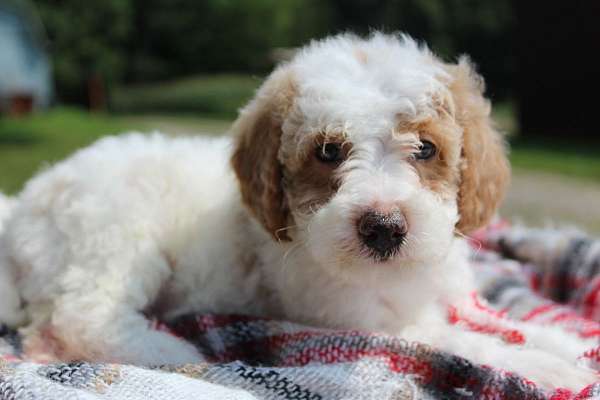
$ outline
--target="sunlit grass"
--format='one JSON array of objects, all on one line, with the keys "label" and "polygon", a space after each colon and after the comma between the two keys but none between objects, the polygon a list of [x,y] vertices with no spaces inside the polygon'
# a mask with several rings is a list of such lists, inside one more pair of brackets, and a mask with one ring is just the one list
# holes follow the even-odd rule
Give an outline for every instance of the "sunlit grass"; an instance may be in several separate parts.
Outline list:
[{"label": "sunlit grass", "polygon": [[75,109],[58,108],[51,111],[20,119],[0,119],[0,190],[10,193],[18,190],[24,181],[40,168],[64,157],[74,150],[90,143],[102,136],[116,133],[123,130],[127,127],[119,121],[106,115],[89,114]]},{"label": "sunlit grass", "polygon": [[587,146],[583,143],[575,143],[564,140],[556,140],[551,141],[539,139],[531,139],[517,138],[512,141],[510,159],[514,169],[519,169],[549,172],[571,177],[600,182],[600,151],[596,150],[595,146]]},{"label": "sunlit grass", "polygon": [[178,116],[114,116],[107,114],[91,114],[78,109],[58,107],[44,113],[35,114],[29,117],[17,119],[0,118],[0,190],[7,193],[13,193],[19,190],[27,179],[38,170],[65,157],[77,149],[88,145],[100,137],[132,130],[148,132],[158,130],[173,134],[221,134],[229,127],[229,121]]}]

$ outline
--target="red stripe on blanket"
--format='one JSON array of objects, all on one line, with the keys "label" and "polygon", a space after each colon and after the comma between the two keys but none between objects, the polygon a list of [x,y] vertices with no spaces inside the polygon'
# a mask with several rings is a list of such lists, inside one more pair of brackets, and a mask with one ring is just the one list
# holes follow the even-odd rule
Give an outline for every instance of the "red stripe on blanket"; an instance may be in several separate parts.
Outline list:
[{"label": "red stripe on blanket", "polygon": [[485,324],[474,321],[463,315],[460,315],[457,308],[453,306],[448,306],[448,319],[451,324],[456,324],[461,323],[468,329],[474,332],[482,333],[501,337],[505,342],[513,344],[525,344],[525,337],[522,333],[515,329],[506,328],[490,324]]},{"label": "red stripe on blanket", "polygon": [[582,356],[583,357],[591,360],[595,362],[600,362],[600,347],[596,347],[585,352]]},{"label": "red stripe on blanket", "polygon": [[507,309],[502,310],[498,311],[487,306],[481,303],[481,299],[476,291],[471,292],[471,297],[474,305],[477,309],[486,313],[496,318],[501,319],[505,319],[508,311]]},{"label": "red stripe on blanket", "polygon": [[13,355],[7,354],[4,354],[0,355],[0,360],[3,360],[8,362],[12,362],[23,361],[18,357]]},{"label": "red stripe on blanket", "polygon": [[599,301],[600,293],[600,277],[597,277],[594,282],[590,284],[591,288],[585,296],[583,300],[582,309],[582,313],[584,317],[589,318],[593,318],[598,311],[600,307]]},{"label": "red stripe on blanket", "polygon": [[548,303],[543,305],[542,305],[533,309],[523,317],[522,318],[523,321],[528,321],[540,315],[548,312],[551,311],[557,307],[557,305],[553,303]]},{"label": "red stripe on blanket", "polygon": [[582,331],[579,335],[583,338],[589,338],[597,336],[600,336],[600,329],[595,329],[587,331]]},{"label": "red stripe on blanket", "polygon": [[574,400],[573,397],[574,393],[567,389],[556,389],[549,398],[549,400]]},{"label": "red stripe on blanket", "polygon": [[592,399],[597,398],[597,384],[592,384],[590,385],[589,385],[577,394],[578,395],[573,398],[573,400],[581,400]]},{"label": "red stripe on blanket", "polygon": [[582,318],[574,312],[575,311],[564,311],[560,312],[550,319],[551,322],[566,322],[579,320]]},{"label": "red stripe on blanket", "polygon": [[429,363],[416,357],[412,356],[403,355],[393,351],[384,349],[376,349],[362,350],[354,348],[333,348],[326,351],[309,348],[305,348],[300,352],[286,358],[283,364],[287,366],[303,366],[313,362],[326,363],[326,364],[346,362],[354,362],[369,357],[381,358],[385,360],[392,371],[405,374],[415,374],[425,382],[431,379],[432,373],[432,369]]}]

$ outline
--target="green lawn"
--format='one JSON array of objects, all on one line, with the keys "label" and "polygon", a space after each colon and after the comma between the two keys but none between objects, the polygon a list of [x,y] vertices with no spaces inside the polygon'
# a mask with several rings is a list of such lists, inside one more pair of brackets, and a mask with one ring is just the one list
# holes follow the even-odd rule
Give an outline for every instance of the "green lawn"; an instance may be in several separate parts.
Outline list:
[{"label": "green lawn", "polygon": [[44,166],[61,159],[76,149],[89,144],[101,136],[131,130],[151,131],[158,130],[174,134],[200,133],[207,134],[219,134],[225,131],[235,117],[239,108],[251,98],[262,79],[246,75],[226,74],[228,75],[198,76],[172,81],[114,88],[110,97],[111,114],[90,114],[76,109],[59,107],[45,113],[22,119],[0,119],[0,190],[10,193],[18,191],[27,178]]},{"label": "green lawn", "polygon": [[19,190],[24,182],[35,172],[41,168],[63,158],[75,150],[91,143],[100,137],[130,130],[148,131],[159,130],[174,134],[212,133],[217,134],[223,133],[231,122],[222,120],[181,116],[164,116],[91,114],[77,109],[58,107],[48,112],[21,119],[0,119],[0,190],[7,193],[13,193]]},{"label": "green lawn", "polygon": [[118,113],[145,113],[152,114],[161,113],[192,114],[196,116],[207,116],[213,118],[233,119],[237,114],[238,108],[248,101],[262,81],[263,78],[244,75],[223,74],[225,75],[199,76],[164,82],[120,87],[114,90],[110,100],[112,110]]},{"label": "green lawn", "polygon": [[548,137],[536,138],[525,138],[515,135],[518,129],[515,116],[515,111],[511,103],[500,103],[493,106],[494,118],[500,130],[508,134],[510,145],[510,158],[513,169],[519,170],[537,171],[555,173],[566,176],[600,182],[600,152],[595,145],[591,146],[567,140]]},{"label": "green lawn", "polygon": [[571,143],[561,145],[560,142],[545,142],[541,141],[535,142],[516,139],[511,144],[511,153],[510,155],[511,163],[514,169],[530,170],[555,173],[570,177],[594,181],[600,183],[600,152],[593,147],[587,147],[583,144],[579,145]]},{"label": "green lawn", "polygon": [[90,143],[100,136],[116,133],[127,127],[118,120],[102,115],[92,115],[76,110],[59,108],[43,114],[39,114],[28,118],[15,120],[11,119],[0,119],[0,190],[10,193],[17,191],[25,180],[35,171],[47,164],[62,158],[76,149]]}]

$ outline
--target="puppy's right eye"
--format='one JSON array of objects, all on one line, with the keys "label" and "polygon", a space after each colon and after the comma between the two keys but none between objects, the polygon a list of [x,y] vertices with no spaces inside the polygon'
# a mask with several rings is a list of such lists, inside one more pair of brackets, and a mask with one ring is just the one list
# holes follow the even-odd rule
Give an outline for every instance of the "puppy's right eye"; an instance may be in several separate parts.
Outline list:
[{"label": "puppy's right eye", "polygon": [[316,156],[321,162],[328,163],[337,163],[343,160],[343,153],[341,144],[335,143],[327,143],[318,145],[316,149]]},{"label": "puppy's right eye", "polygon": [[436,154],[437,150],[435,145],[431,142],[426,140],[422,140],[419,148],[419,152],[415,153],[415,158],[418,160],[427,160],[431,158]]}]

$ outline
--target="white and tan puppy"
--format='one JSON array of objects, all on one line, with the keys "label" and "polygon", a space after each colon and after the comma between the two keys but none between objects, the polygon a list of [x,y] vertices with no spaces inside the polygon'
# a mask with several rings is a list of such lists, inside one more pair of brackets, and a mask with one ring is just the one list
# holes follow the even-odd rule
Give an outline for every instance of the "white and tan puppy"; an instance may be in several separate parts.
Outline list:
[{"label": "white and tan puppy", "polygon": [[52,343],[54,353],[62,358],[149,364],[197,362],[201,357],[192,345],[151,328],[145,315],[150,313],[167,320],[189,312],[240,313],[282,318],[325,327],[381,331],[430,344],[477,362],[520,373],[542,385],[575,388],[595,379],[591,371],[575,366],[577,357],[591,345],[553,329],[514,323],[526,336],[525,346],[509,345],[494,337],[468,331],[447,322],[447,304],[455,304],[475,318],[487,318],[464,306],[473,288],[463,235],[488,222],[503,195],[510,174],[501,138],[491,125],[489,104],[482,95],[483,83],[466,60],[447,65],[408,37],[374,34],[366,39],[345,34],[310,44],[272,73],[232,127],[235,140],[131,134],[103,139],[32,178],[7,213],[0,236],[0,320],[15,326],[22,322],[26,349],[31,355]]}]

